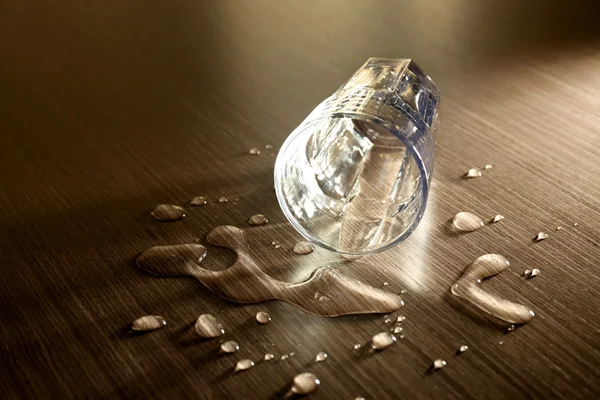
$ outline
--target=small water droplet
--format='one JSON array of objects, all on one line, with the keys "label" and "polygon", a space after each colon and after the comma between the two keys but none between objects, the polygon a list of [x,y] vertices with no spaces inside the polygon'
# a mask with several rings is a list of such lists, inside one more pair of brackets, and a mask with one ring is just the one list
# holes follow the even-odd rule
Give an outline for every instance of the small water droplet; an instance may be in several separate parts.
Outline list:
[{"label": "small water droplet", "polygon": [[531,270],[531,272],[528,277],[530,279],[535,277],[539,275],[540,275],[541,271],[539,269],[535,268]]},{"label": "small water droplet", "polygon": [[281,356],[280,359],[282,361],[286,360],[290,357],[289,356],[288,354],[285,354]]},{"label": "small water droplet", "polygon": [[294,253],[298,254],[299,255],[304,255],[312,253],[315,249],[312,243],[311,243],[307,241],[301,241],[296,243],[293,249]]},{"label": "small water droplet", "polygon": [[290,354],[289,352],[289,357],[293,357],[297,354],[295,352],[291,352]]},{"label": "small water droplet", "polygon": [[576,221],[573,225],[573,226],[577,227],[579,225]]},{"label": "small water droplet", "polygon": [[194,197],[190,202],[191,205],[194,206],[199,206],[207,204],[207,198],[203,196],[196,196],[198,197]]},{"label": "small water droplet", "polygon": [[275,240],[271,242],[271,246],[277,249],[281,247],[278,241]]},{"label": "small water droplet", "polygon": [[469,348],[468,345],[461,345],[459,348],[458,353],[462,353],[466,352]]},{"label": "small water droplet", "polygon": [[240,348],[238,343],[234,341],[227,341],[222,343],[220,347],[220,351],[223,353],[232,353],[237,352]]},{"label": "small water droplet", "polygon": [[371,341],[371,345],[374,350],[382,350],[387,348],[393,344],[396,340],[396,337],[391,334],[387,332],[382,332],[377,334],[373,337]]},{"label": "small water droplet", "polygon": [[364,397],[360,396],[359,396],[354,399],[355,400],[366,400]]},{"label": "small water droplet", "polygon": [[263,359],[265,360],[263,361],[269,361],[273,360],[275,356],[271,353],[267,353],[268,354],[265,354]]},{"label": "small water droplet", "polygon": [[252,155],[258,155],[260,154],[260,150],[257,148],[252,148],[249,150],[249,154]]},{"label": "small water droplet", "polygon": [[453,221],[453,225],[457,230],[465,232],[469,232],[477,230],[483,227],[484,223],[482,219],[476,215],[472,213],[468,212],[459,212],[454,216]]},{"label": "small water droplet", "polygon": [[268,144],[264,146],[266,147],[264,148],[268,149],[272,149],[274,147],[272,145]]},{"label": "small water droplet", "polygon": [[483,176],[481,170],[478,168],[472,168],[468,170],[468,172],[463,176],[467,179],[475,178]]},{"label": "small water droplet", "polygon": [[259,226],[267,224],[269,222],[267,217],[265,215],[261,214],[255,214],[250,217],[248,223],[253,226]]},{"label": "small water droplet", "polygon": [[531,274],[531,270],[530,269],[526,269],[522,274],[522,276],[528,277]]},{"label": "small water droplet", "polygon": [[397,323],[400,323],[405,321],[406,319],[406,317],[404,316],[398,316],[396,320]]},{"label": "small water droplet", "polygon": [[384,324],[387,324],[391,322],[392,320],[391,318],[387,318],[387,316],[384,320]]},{"label": "small water droplet", "polygon": [[382,286],[387,286],[390,284],[387,282],[383,282]]},{"label": "small water droplet", "polygon": [[363,346],[360,344],[355,344],[353,347],[354,350],[357,350],[361,348]]},{"label": "small water droplet", "polygon": [[234,370],[234,374],[235,373],[242,371],[247,370],[253,367],[255,364],[252,360],[248,359],[242,359],[236,363]]},{"label": "small water droplet", "polygon": [[179,220],[185,217],[185,212],[183,208],[175,205],[167,204],[161,204],[154,209],[151,213],[152,217],[158,220],[163,221],[172,221]]},{"label": "small water droplet", "polygon": [[292,393],[300,395],[306,395],[311,393],[317,389],[320,384],[320,380],[313,373],[305,372],[300,374],[299,374],[294,377],[292,386],[290,390]]},{"label": "small water droplet", "polygon": [[490,164],[486,164],[484,167],[485,170],[488,170],[493,168],[494,167]]},{"label": "small water droplet", "polygon": [[323,362],[324,361],[328,358],[328,354],[322,351],[317,354],[315,358],[315,363]]},{"label": "small water droplet", "polygon": [[511,332],[515,330],[515,326],[516,325],[512,324],[508,326],[507,329],[508,332]]},{"label": "small water droplet", "polygon": [[223,196],[219,198],[218,201],[220,203],[226,203],[228,201],[227,197]]},{"label": "small water droplet", "polygon": [[434,370],[438,370],[446,366],[447,365],[446,361],[445,361],[441,359],[437,359],[433,361],[433,365],[432,366]]},{"label": "small water droplet", "polygon": [[149,315],[141,317],[132,322],[131,326],[131,330],[138,332],[146,332],[155,330],[164,327],[166,324],[166,320],[161,316]]},{"label": "small water droplet", "polygon": [[406,289],[402,289],[400,292],[400,294],[404,294],[408,292],[407,291]]},{"label": "small water droplet", "polygon": [[497,215],[493,218],[491,222],[494,223],[496,223],[502,221],[505,217],[502,215],[499,214]]},{"label": "small water droplet", "polygon": [[499,345],[503,345],[504,342],[503,341],[499,341],[498,343]]},{"label": "small water droplet", "polygon": [[559,225],[556,229],[556,231],[558,231],[562,229],[561,225],[560,227]]},{"label": "small water droplet", "polygon": [[398,334],[402,332],[403,330],[403,328],[402,327],[397,325],[397,326],[394,327],[392,333],[394,334]]},{"label": "small water droplet", "polygon": [[201,314],[198,318],[195,324],[195,329],[198,334],[199,335],[204,338],[214,338],[223,335],[225,332],[222,325],[218,322],[214,316],[210,314]]},{"label": "small water droplet", "polygon": [[538,242],[546,239],[550,236],[549,235],[543,232],[539,232],[535,238],[534,237],[534,241]]},{"label": "small water droplet", "polygon": [[266,324],[270,322],[271,320],[271,318],[269,314],[263,311],[259,311],[256,315],[255,317],[258,323],[262,324]]}]

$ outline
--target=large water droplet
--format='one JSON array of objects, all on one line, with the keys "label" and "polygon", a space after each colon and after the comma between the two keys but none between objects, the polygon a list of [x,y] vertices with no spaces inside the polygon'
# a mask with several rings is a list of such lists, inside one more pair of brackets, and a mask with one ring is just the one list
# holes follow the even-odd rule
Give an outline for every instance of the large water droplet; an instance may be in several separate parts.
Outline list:
[{"label": "large water droplet", "polygon": [[135,320],[131,325],[131,330],[138,332],[145,332],[155,330],[164,327],[166,324],[166,320],[161,316],[150,315],[146,315]]},{"label": "large water droplet", "polygon": [[382,332],[377,334],[373,337],[371,341],[371,345],[374,350],[382,350],[387,348],[393,344],[396,340],[395,336],[387,332]]},{"label": "large water droplet", "polygon": [[465,232],[469,232],[477,230],[483,227],[484,223],[482,219],[476,215],[472,213],[468,212],[459,212],[454,216],[453,221],[453,225],[457,230]]},{"label": "large water droplet", "polygon": [[482,176],[482,173],[480,169],[478,168],[471,168],[465,175],[464,177],[468,179],[480,177]]},{"label": "large water droplet", "polygon": [[253,367],[255,364],[252,360],[248,359],[242,359],[236,363],[234,370],[234,374],[235,373],[242,371],[247,370]]},{"label": "large water droplet", "polygon": [[222,325],[218,322],[214,316],[210,314],[201,314],[195,324],[195,329],[198,334],[199,335],[204,338],[214,338],[223,335],[225,332]]},{"label": "large water droplet", "polygon": [[223,353],[232,353],[237,352],[240,348],[238,343],[234,341],[227,341],[222,343],[220,347],[220,351]]},{"label": "large water droplet", "polygon": [[271,318],[269,314],[263,311],[261,311],[257,313],[255,317],[258,323],[259,322],[261,324],[266,324],[270,322],[271,320]]},{"label": "large water droplet", "polygon": [[167,204],[161,204],[154,209],[151,213],[152,217],[158,220],[163,221],[170,221],[179,220],[185,217],[185,212],[183,208],[175,205]]},{"label": "large water droplet", "polygon": [[539,232],[534,239],[534,241],[538,242],[546,239],[550,236],[549,235],[543,232]]},{"label": "large water droplet", "polygon": [[199,206],[207,204],[207,198],[203,196],[196,196],[198,197],[194,197],[190,202],[191,205],[194,206]]},{"label": "large water droplet", "polygon": [[299,374],[294,377],[292,386],[290,390],[295,394],[304,395],[310,394],[318,388],[320,381],[314,373],[305,372],[300,374]]},{"label": "large water droplet", "polygon": [[325,361],[328,357],[328,354],[322,351],[323,352],[320,352],[316,355],[315,360],[316,363]]},{"label": "large water droplet", "polygon": [[255,214],[250,217],[248,221],[250,225],[255,226],[259,226],[264,225],[268,223],[268,219],[265,215],[261,214]]},{"label": "large water droplet", "polygon": [[301,255],[304,255],[309,254],[313,252],[315,248],[314,248],[313,244],[307,241],[301,241],[296,243],[293,249],[294,253]]},{"label": "large water droplet", "polygon": [[535,316],[534,312],[524,305],[512,302],[489,293],[482,289],[480,284],[482,280],[491,277],[500,273],[507,269],[510,264],[506,258],[497,254],[487,254],[477,258],[470,266],[466,268],[463,274],[452,287],[452,293],[457,296],[466,300],[483,311],[497,318],[512,324],[522,324],[530,321]]}]

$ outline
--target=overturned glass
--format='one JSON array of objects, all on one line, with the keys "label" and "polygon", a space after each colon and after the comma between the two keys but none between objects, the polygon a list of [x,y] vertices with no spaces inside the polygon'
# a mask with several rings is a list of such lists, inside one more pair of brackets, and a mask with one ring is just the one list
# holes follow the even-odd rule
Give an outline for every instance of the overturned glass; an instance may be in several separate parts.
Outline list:
[{"label": "overturned glass", "polygon": [[341,253],[359,255],[381,252],[397,244],[409,236],[419,223],[425,211],[433,169],[434,137],[438,116],[439,91],[433,81],[412,60],[371,58],[342,86],[314,110],[291,134],[281,148],[275,165],[275,187],[279,203],[289,221],[305,237],[319,246]]}]

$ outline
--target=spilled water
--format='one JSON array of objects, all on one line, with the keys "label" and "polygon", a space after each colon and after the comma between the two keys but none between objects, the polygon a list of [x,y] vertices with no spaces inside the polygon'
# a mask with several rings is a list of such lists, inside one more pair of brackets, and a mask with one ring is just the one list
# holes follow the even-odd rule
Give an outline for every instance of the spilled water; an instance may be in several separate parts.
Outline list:
[{"label": "spilled water", "polygon": [[[249,245],[244,230],[231,226],[221,226],[212,230],[208,236],[208,241],[213,245],[233,249],[237,255],[237,261],[227,269],[220,271],[214,271],[202,268],[198,264],[206,253],[206,249],[198,244],[153,247],[143,253],[136,261],[139,267],[149,272],[164,276],[193,276],[209,289],[224,299],[240,303],[256,303],[276,299],[286,301],[312,314],[330,317],[351,314],[378,313],[388,313],[398,310],[404,303],[398,295],[387,292],[339,274],[332,267],[323,267],[316,270],[307,281],[300,283],[290,283],[277,280],[266,274],[256,263],[259,258],[253,256],[253,252]],[[319,301],[320,297],[325,297],[328,301]],[[315,293],[321,294],[315,299]]]},{"label": "spilled water", "polygon": [[503,321],[514,324],[523,324],[529,322],[534,318],[535,314],[531,309],[521,304],[504,299],[483,290],[480,286],[482,280],[489,278],[502,272],[508,268],[510,262],[504,257],[497,254],[487,254],[477,258],[470,266],[466,268],[463,274],[452,287],[452,293],[458,297],[462,298],[481,310]]}]

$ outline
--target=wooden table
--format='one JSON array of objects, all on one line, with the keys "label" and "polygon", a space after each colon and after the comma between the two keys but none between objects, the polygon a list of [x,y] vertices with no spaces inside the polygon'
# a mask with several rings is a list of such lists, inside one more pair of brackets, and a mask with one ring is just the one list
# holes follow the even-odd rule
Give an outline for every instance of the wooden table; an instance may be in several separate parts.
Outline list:
[{"label": "wooden table", "polygon": [[[313,371],[322,381],[314,399],[459,398],[591,398],[600,395],[599,245],[600,195],[600,40],[595,2],[509,1],[275,1],[261,0],[183,1],[8,1],[0,5],[0,223],[0,338],[1,348],[0,387],[3,398],[147,398],[256,399],[281,397],[297,372]],[[312,316],[281,302],[242,306],[226,302],[190,279],[160,279],[136,269],[134,258],[152,245],[192,243],[220,224],[246,227],[249,215],[264,212],[272,222],[253,231],[256,248],[263,248],[262,269],[281,280],[302,281],[318,266],[337,258],[323,250],[299,258],[290,251],[299,236],[285,220],[272,190],[274,157],[264,145],[279,146],[299,122],[370,56],[413,58],[438,82],[443,96],[432,192],[424,221],[407,241],[388,252],[349,263],[339,272],[394,291],[407,290],[403,311],[405,338],[381,353],[363,356],[351,349],[388,327],[378,315],[326,319]],[[531,323],[508,334],[452,299],[448,288],[475,257],[493,251],[511,259],[510,270],[484,284],[490,291],[531,306],[538,314]],[[227,339],[238,340],[243,350],[227,357],[218,354],[218,340],[198,341],[191,326],[200,313],[214,313],[225,325]],[[507,219],[467,235],[449,235],[446,222],[457,212],[467,210],[488,218],[502,213]],[[160,331],[133,337],[123,333],[132,320],[144,314],[163,314],[169,325]],[[185,205],[188,216],[180,222],[160,223],[148,215],[160,203]],[[278,355],[295,352],[289,360],[260,363],[249,371],[234,375],[230,371],[239,358],[261,359],[267,351]],[[230,251],[210,247],[205,268],[225,268],[235,259]],[[461,179],[469,167],[493,164],[481,179]],[[260,326],[252,319],[259,309],[271,313],[272,323]],[[187,201],[200,194],[212,200],[204,207],[188,208]],[[449,365],[435,373],[427,373],[433,359],[444,358]],[[539,268],[542,275],[527,281],[519,275],[524,269]],[[329,354],[328,361],[312,366],[311,361],[321,349]],[[551,235],[541,243],[531,241],[540,230]],[[262,148],[259,157],[246,154],[251,147]],[[470,347],[463,355],[454,355],[462,343]],[[268,246],[273,239],[283,244],[280,250]],[[216,203],[219,196],[228,196],[229,203]]]}]

